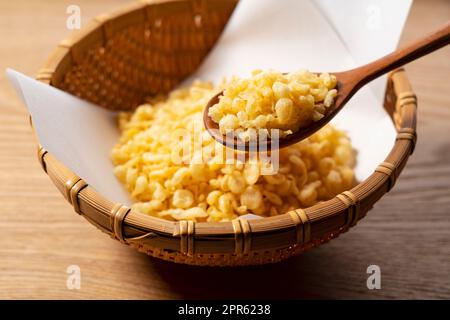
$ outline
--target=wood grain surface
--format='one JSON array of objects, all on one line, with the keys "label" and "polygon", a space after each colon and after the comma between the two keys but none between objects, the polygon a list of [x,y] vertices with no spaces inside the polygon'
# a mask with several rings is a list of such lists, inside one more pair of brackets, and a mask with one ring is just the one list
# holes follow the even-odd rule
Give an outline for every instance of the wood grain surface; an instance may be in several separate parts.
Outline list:
[{"label": "wood grain surface", "polygon": [[[35,156],[35,146],[24,107],[13,91],[3,72],[6,67],[11,67],[30,75],[34,75],[55,45],[69,33],[65,26],[66,8],[72,1],[50,1],[0,0],[0,252],[0,299],[38,298],[47,299],[86,299],[105,298],[109,299],[286,298],[362,298],[367,299],[390,298],[450,298],[450,46],[405,67],[419,101],[418,143],[416,150],[393,191],[382,199],[357,227],[328,244],[302,255],[275,265],[229,269],[219,269],[178,265],[153,259],[111,240],[75,213],[59,193],[39,166]],[[401,42],[405,43],[439,26],[450,18],[450,2],[446,0],[415,0]],[[116,0],[87,1],[76,0],[81,9],[83,24],[95,16],[121,6],[124,1]],[[69,290],[66,286],[66,267],[77,264],[81,269],[81,290]],[[374,264],[381,267],[381,290],[367,290],[367,267]]]}]

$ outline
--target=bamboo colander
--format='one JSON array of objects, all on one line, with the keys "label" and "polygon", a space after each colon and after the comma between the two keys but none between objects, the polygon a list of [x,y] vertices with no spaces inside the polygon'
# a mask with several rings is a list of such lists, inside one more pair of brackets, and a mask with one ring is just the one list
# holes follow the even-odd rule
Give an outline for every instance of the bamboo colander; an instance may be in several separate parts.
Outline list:
[{"label": "bamboo colander", "polygon": [[[253,220],[238,219],[224,223],[195,223],[191,221],[171,222],[136,212],[123,205],[105,198],[97,192],[40,146],[38,150],[38,158],[45,172],[77,212],[99,229],[112,237],[149,255],[174,262],[199,265],[213,265],[218,266],[260,264],[280,261],[331,240],[355,225],[371,209],[375,202],[392,188],[414,147],[416,139],[416,99],[403,70],[398,70],[389,76],[384,107],[391,117],[398,132],[394,147],[387,157],[365,181],[330,200],[305,209],[298,209],[278,216]],[[139,2],[119,12],[99,16],[87,27],[59,44],[37,76],[38,80],[110,109],[132,110],[149,96],[170,90],[198,67],[221,33],[236,4],[236,0],[195,1],[183,0]]]}]

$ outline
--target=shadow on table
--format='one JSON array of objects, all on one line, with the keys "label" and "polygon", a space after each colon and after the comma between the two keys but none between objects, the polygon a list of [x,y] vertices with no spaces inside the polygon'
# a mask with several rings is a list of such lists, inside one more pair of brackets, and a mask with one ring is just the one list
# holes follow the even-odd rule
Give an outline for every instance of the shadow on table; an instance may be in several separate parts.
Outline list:
[{"label": "shadow on table", "polygon": [[[290,299],[309,298],[313,299],[330,297],[339,298],[336,294],[336,287],[345,282],[346,259],[338,254],[333,248],[326,245],[279,263],[259,266],[239,267],[203,267],[182,265],[150,258],[153,271],[158,273],[160,278],[179,298],[186,299]],[[360,273],[364,278],[364,272]],[[339,275],[336,270],[340,270]]]}]

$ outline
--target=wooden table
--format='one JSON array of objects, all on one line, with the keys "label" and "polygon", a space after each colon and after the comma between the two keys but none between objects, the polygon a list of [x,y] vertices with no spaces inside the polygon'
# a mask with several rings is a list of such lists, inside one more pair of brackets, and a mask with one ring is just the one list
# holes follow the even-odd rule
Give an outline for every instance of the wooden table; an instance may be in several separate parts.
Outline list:
[{"label": "wooden table", "polygon": [[[65,28],[66,8],[72,1],[11,1],[1,0],[0,6],[0,153],[0,298],[90,299],[95,298],[155,299],[168,298],[391,298],[450,298],[450,97],[450,46],[408,66],[407,72],[419,100],[418,146],[393,191],[382,199],[357,227],[329,244],[279,264],[226,270],[183,266],[153,259],[128,248],[102,234],[82,218],[75,214],[41,169],[35,157],[35,146],[28,123],[27,113],[6,79],[3,71],[8,65],[30,75],[34,75],[55,45],[70,32]],[[446,0],[416,1],[411,11],[401,43],[404,43],[450,19],[450,2]],[[94,16],[121,5],[119,0],[77,1],[81,8],[83,24]],[[366,268],[373,263],[381,267],[381,290],[368,290],[366,286]],[[81,269],[81,290],[66,289],[66,267],[77,264]]]}]

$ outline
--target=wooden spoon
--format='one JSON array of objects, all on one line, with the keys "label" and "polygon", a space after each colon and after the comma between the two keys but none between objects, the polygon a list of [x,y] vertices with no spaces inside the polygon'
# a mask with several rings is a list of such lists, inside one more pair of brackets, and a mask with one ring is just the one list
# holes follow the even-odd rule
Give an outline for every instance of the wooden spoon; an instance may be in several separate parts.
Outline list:
[{"label": "wooden spoon", "polygon": [[[434,32],[414,42],[408,46],[397,50],[392,53],[370,63],[354,69],[342,72],[330,73],[335,75],[337,79],[337,87],[338,93],[335,99],[334,105],[328,109],[324,117],[318,121],[314,122],[307,126],[299,129],[298,131],[279,139],[278,146],[280,148],[290,145],[306,138],[316,132],[330,121],[344,106],[355,93],[363,86],[375,79],[395,69],[445,46],[450,43],[450,21],[445,26]],[[205,127],[214,139],[224,145],[241,150],[249,150],[248,142],[239,141],[235,138],[223,135],[220,133],[218,124],[211,119],[208,114],[209,108],[218,103],[219,98],[224,92],[220,92],[209,101],[205,109],[203,118]],[[271,139],[267,139],[267,150],[271,150]]]}]

